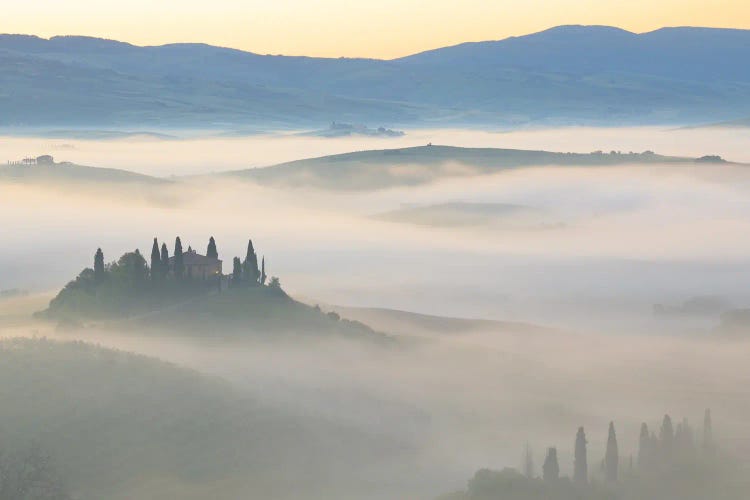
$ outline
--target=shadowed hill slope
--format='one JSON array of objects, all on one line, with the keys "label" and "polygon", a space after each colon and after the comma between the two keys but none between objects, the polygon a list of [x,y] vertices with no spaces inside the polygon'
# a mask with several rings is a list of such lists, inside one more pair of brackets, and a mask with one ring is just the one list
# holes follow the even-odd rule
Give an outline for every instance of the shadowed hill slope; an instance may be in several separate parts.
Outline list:
[{"label": "shadowed hill slope", "polygon": [[[354,457],[376,458],[398,444],[366,436],[358,431],[313,416],[295,417],[261,405],[223,382],[153,359],[97,347],[79,342],[56,342],[45,340],[13,339],[0,342],[0,394],[5,402],[0,408],[0,424],[5,449],[15,443],[36,442],[51,454],[75,497],[82,500],[105,498],[119,500],[138,498],[224,499],[247,498],[336,498],[335,489],[346,489]],[[336,444],[345,439],[346,447]],[[340,477],[331,483],[329,477]]]},{"label": "shadowed hill slope", "polygon": [[51,300],[47,309],[36,314],[37,318],[57,321],[60,327],[74,330],[83,327],[145,334],[193,336],[203,338],[241,338],[249,336],[329,336],[380,343],[392,343],[393,339],[361,323],[330,314],[326,315],[318,308],[311,307],[291,299],[278,285],[235,286],[219,292],[214,279],[147,279],[148,269],[131,267],[132,262],[144,262],[138,253],[124,255],[117,263],[111,264],[104,277],[98,278],[92,269],[85,269]]}]

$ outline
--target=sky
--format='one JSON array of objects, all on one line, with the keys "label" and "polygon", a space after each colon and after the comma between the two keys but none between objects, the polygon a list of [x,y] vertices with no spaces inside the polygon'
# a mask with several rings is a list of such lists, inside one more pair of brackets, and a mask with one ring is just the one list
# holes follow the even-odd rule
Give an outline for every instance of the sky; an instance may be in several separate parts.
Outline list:
[{"label": "sky", "polygon": [[461,0],[381,0],[364,2],[359,0],[212,0],[132,0],[125,2],[118,0],[11,0],[3,5],[0,20],[0,33],[24,33],[46,37],[65,34],[103,37],[144,45],[184,42],[202,42],[265,54],[391,58],[468,41],[494,40],[531,33],[562,24],[596,24],[617,26],[636,32],[645,32],[665,26],[701,26],[750,29],[750,3],[746,0],[713,0],[708,8],[706,0]]}]

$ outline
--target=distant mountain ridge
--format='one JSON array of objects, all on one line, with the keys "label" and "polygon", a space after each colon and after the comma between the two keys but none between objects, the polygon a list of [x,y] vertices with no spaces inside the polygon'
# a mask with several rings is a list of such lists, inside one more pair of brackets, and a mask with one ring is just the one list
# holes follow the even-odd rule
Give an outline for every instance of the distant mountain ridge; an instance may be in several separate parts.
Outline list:
[{"label": "distant mountain ridge", "polygon": [[54,37],[48,40],[28,35],[0,35],[0,126],[153,125],[172,127],[208,127],[255,126],[267,129],[322,125],[334,121],[382,124],[386,126],[418,125],[609,124],[659,123],[688,124],[729,121],[750,115],[750,66],[742,63],[750,59],[750,30],[695,28],[666,28],[643,34],[603,26],[562,26],[534,34],[497,41],[466,43],[391,60],[271,56],[195,43],[141,47],[122,42],[84,37]]}]

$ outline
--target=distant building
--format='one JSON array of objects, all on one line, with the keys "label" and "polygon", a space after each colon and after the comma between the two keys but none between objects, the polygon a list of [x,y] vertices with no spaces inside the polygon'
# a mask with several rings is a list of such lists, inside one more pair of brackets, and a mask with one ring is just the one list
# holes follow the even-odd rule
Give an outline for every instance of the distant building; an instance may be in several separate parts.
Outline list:
[{"label": "distant building", "polygon": [[27,157],[17,161],[8,161],[7,165],[17,166],[21,165],[23,166],[46,165],[53,165],[55,164],[53,156],[47,155],[43,155],[36,157]]},{"label": "distant building", "polygon": [[[201,255],[190,247],[187,252],[183,253],[183,263],[185,276],[189,278],[206,279],[210,277],[222,275],[222,260]],[[174,268],[174,256],[169,258],[169,267],[171,273]]]}]

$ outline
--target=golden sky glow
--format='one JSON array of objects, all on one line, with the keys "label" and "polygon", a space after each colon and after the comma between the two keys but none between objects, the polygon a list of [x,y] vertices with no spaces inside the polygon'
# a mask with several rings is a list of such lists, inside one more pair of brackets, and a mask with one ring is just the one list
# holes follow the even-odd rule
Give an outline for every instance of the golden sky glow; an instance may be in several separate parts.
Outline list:
[{"label": "golden sky glow", "polygon": [[538,31],[561,24],[612,24],[638,33],[666,26],[706,26],[750,29],[750,0],[569,0],[273,0],[117,0],[11,0],[3,3],[0,19],[0,32],[34,34],[45,37],[61,34],[78,34],[111,38],[142,45],[198,41],[261,53],[327,56],[353,56],[391,58],[466,41],[492,40]]}]

